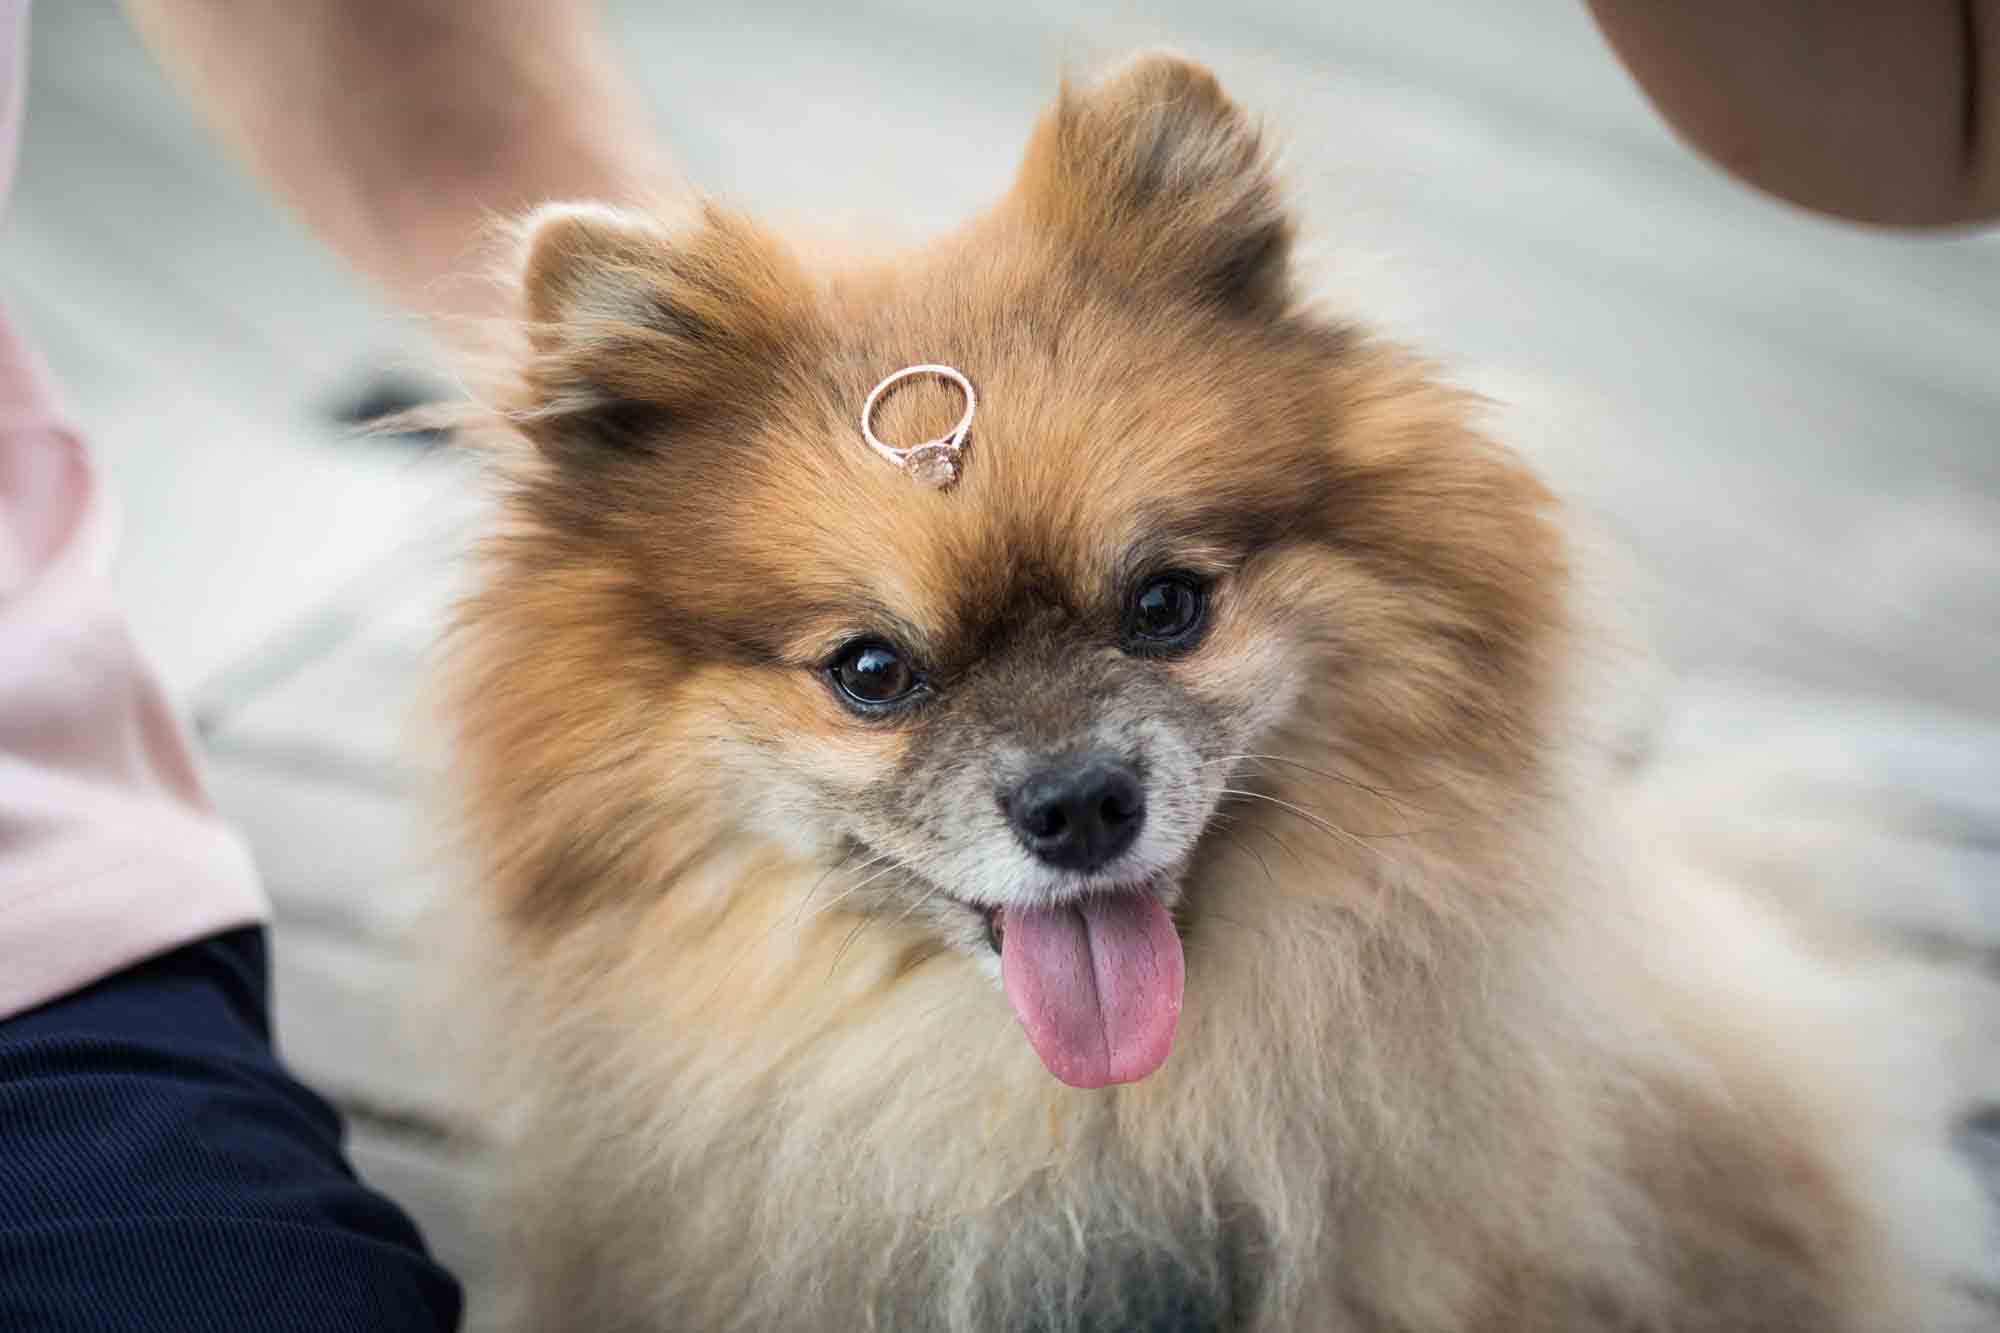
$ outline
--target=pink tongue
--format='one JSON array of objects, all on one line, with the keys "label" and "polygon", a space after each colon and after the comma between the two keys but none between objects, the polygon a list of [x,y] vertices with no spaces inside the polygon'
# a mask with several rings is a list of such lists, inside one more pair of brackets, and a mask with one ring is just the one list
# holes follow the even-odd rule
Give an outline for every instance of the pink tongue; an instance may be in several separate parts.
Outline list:
[{"label": "pink tongue", "polygon": [[1167,1059],[1182,1006],[1185,976],[1182,943],[1167,911],[1151,892],[1125,892],[1090,896],[1075,906],[1005,910],[1002,920],[1002,977],[1006,994],[1029,1041],[1052,1075],[1071,1086],[1091,1089],[1145,1078]]}]

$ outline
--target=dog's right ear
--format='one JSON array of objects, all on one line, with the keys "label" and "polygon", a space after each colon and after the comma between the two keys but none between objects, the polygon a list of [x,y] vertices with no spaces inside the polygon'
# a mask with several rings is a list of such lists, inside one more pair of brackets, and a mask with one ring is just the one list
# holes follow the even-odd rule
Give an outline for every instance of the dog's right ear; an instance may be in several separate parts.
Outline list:
[{"label": "dog's right ear", "polygon": [[1294,229],[1272,167],[1270,147],[1253,120],[1225,94],[1214,75],[1199,64],[1169,53],[1138,57],[1094,85],[1079,88],[1066,82],[1055,106],[1042,120],[1027,146],[1012,199],[1075,260],[1128,286],[1252,317],[1282,312],[1290,302],[1290,252]]},{"label": "dog's right ear", "polygon": [[634,451],[661,446],[676,423],[755,406],[751,400],[769,384],[772,361],[794,343],[805,319],[804,280],[789,255],[746,220],[705,202],[690,206],[683,221],[596,204],[552,204],[539,209],[523,224],[519,284],[529,352],[519,382],[524,399],[513,418],[530,438],[557,459],[583,459],[601,450]]}]

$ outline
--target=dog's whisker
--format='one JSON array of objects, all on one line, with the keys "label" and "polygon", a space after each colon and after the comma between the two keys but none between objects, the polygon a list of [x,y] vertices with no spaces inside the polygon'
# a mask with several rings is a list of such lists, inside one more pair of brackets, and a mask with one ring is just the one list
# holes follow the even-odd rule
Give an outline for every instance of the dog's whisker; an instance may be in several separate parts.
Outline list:
[{"label": "dog's whisker", "polygon": [[854,880],[832,898],[820,911],[824,912],[859,889],[863,888],[894,869],[894,857],[887,853],[879,853],[850,868],[849,875],[864,877]]},{"label": "dog's whisker", "polygon": [[[724,969],[718,981],[718,989],[730,976],[746,957],[765,944],[781,930],[797,928],[801,922],[805,906],[813,894],[830,876],[837,872],[859,847],[858,845],[826,869],[803,896],[800,903],[739,949]],[[877,857],[858,869],[864,869],[883,858]]]},{"label": "dog's whisker", "polygon": [[864,914],[859,919],[856,925],[844,939],[830,963],[824,980],[830,982],[846,952],[864,930],[878,919],[874,914]]},{"label": "dog's whisker", "polygon": [[906,920],[938,896],[940,889],[934,886],[898,915],[891,924],[898,925]]},{"label": "dog's whisker", "polygon": [[[857,844],[825,870],[802,897],[800,903],[752,940],[745,943],[724,968],[717,982],[717,994],[743,960],[768,941],[781,930],[797,928],[803,924],[805,907],[815,892],[834,874],[839,871],[861,846]],[[836,895],[812,914],[814,920],[831,913],[843,901],[857,891],[898,867],[892,863],[882,870]],[[879,853],[851,869],[850,873],[859,874],[894,860],[890,853]]]},{"label": "dog's whisker", "polygon": [[845,889],[821,907],[815,917],[827,915],[844,902],[880,880],[902,869],[901,864],[890,857],[885,856],[877,862],[870,862],[871,866],[884,861],[890,862],[879,870]]},{"label": "dog's whisker", "polygon": [[[865,915],[843,941],[830,964],[827,976],[830,980],[848,948],[852,945],[863,929],[877,919],[874,915]],[[941,891],[940,887],[935,885],[893,919],[890,926],[899,925],[935,898]],[[867,882],[880,877],[879,873]]]},{"label": "dog's whisker", "polygon": [[[1399,790],[1368,783],[1352,777],[1313,766],[1285,756],[1262,753],[1240,753],[1198,762],[1197,767],[1203,768],[1246,761],[1256,761],[1282,764],[1338,784],[1358,789],[1399,807],[1403,804],[1398,798],[1409,794]],[[1432,784],[1417,791],[1436,790],[1436,784]]]},{"label": "dog's whisker", "polygon": [[834,896],[819,907],[808,920],[815,922],[835,914],[843,904],[881,876],[876,875],[858,885],[850,886]]},{"label": "dog's whisker", "polygon": [[1268,882],[1275,888],[1276,880],[1263,856],[1231,830],[1218,830],[1219,835],[1230,845],[1235,847],[1256,861],[1262,870]]},{"label": "dog's whisker", "polygon": [[1302,870],[1307,869],[1307,863],[1302,855],[1274,829],[1270,828],[1264,822],[1251,821],[1241,823],[1240,827],[1245,830],[1255,832],[1271,841]]},{"label": "dog's whisker", "polygon": [[1439,831],[1435,826],[1363,833],[1334,824],[1323,815],[1266,793],[1225,786],[1217,789],[1220,794],[1265,800],[1288,809],[1303,818],[1316,821],[1326,830],[1351,839],[1362,841],[1407,838]]},{"label": "dog's whisker", "polygon": [[1345,828],[1313,812],[1293,803],[1267,794],[1244,789],[1224,787],[1220,789],[1222,795],[1263,801],[1294,815],[1330,836],[1343,840],[1379,856],[1384,853],[1372,844],[1374,839],[1393,836],[1406,836],[1401,834],[1361,834]]},{"label": "dog's whisker", "polygon": [[[827,868],[813,883],[789,917],[786,924],[795,928],[801,921],[807,907],[821,886],[832,876],[846,865],[863,846],[859,843],[852,843],[842,857]],[[881,853],[855,869],[865,870],[885,859]]]}]

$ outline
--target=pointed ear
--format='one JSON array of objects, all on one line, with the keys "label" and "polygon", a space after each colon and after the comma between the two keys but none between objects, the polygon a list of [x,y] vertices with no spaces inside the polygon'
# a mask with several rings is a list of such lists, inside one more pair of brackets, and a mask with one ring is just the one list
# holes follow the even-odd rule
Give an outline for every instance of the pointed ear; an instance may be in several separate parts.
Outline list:
[{"label": "pointed ear", "polygon": [[579,457],[599,448],[634,450],[657,440],[673,423],[747,407],[804,321],[804,282],[791,258],[747,221],[704,202],[677,218],[592,204],[554,204],[539,209],[523,224],[519,283],[529,351],[519,382],[526,401],[515,418],[546,452]]},{"label": "pointed ear", "polygon": [[1093,87],[1077,89],[1066,82],[1054,108],[1044,116],[1029,144],[1013,195],[1034,222],[1052,230],[1072,253],[1134,285],[1163,285],[1199,301],[1244,315],[1280,313],[1290,300],[1289,252],[1293,234],[1262,134],[1206,68],[1176,55],[1141,55]]}]

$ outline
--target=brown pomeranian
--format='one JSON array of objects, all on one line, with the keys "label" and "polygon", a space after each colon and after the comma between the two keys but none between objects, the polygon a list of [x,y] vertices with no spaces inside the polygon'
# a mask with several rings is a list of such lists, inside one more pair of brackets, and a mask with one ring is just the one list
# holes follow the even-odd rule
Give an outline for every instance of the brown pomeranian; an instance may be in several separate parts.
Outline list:
[{"label": "brown pomeranian", "polygon": [[[906,254],[825,260],[707,203],[679,213],[552,206],[522,226],[522,348],[492,405],[504,499],[455,635],[448,689],[476,888],[469,992],[488,1008],[528,1326],[547,1330],[1602,1330],[1935,1333],[1993,1326],[1992,1236],[1975,1180],[1948,1149],[1952,1057],[1895,1026],[1939,998],[1919,971],[1860,946],[1819,961],[1760,898],[1673,868],[1672,848],[1626,837],[1579,722],[1568,556],[1547,492],[1414,357],[1304,303],[1266,141],[1200,66],[1156,55],[1061,97],[1035,130],[1012,191],[961,230]],[[955,484],[928,485],[863,441],[862,404],[896,370],[940,363],[977,392]],[[914,376],[880,397],[867,424],[892,447],[943,438],[974,403],[950,377]]]}]

